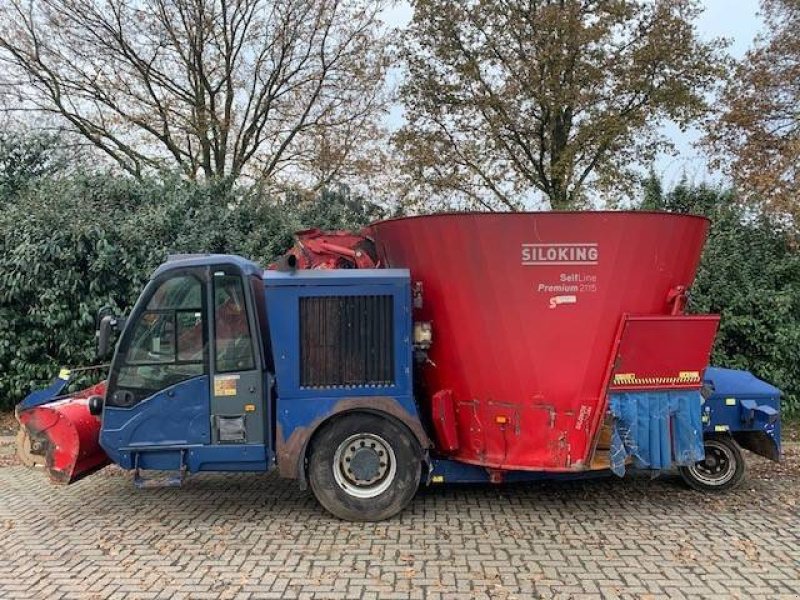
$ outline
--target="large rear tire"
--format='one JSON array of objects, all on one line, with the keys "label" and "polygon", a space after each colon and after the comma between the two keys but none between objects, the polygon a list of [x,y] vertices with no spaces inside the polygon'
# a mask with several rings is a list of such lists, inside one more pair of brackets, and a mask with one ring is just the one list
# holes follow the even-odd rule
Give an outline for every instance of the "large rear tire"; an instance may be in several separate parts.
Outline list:
[{"label": "large rear tire", "polygon": [[338,418],[315,436],[310,451],[308,472],[311,489],[322,506],[335,516],[348,521],[380,521],[398,514],[410,503],[417,490],[421,471],[420,449],[418,443],[406,429],[390,419],[367,413],[359,413]]},{"label": "large rear tire", "polygon": [[745,460],[741,450],[733,439],[726,437],[717,437],[704,440],[705,459],[689,467],[680,467],[679,471],[683,479],[689,487],[699,491],[717,493],[724,492],[735,488],[741,484],[745,476],[746,470]]}]

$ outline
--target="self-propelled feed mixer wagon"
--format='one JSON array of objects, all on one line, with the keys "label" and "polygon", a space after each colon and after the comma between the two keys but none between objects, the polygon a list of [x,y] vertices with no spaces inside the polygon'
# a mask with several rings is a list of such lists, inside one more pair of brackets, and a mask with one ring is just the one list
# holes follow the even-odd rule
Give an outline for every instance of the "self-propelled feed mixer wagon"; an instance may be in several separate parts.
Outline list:
[{"label": "self-propelled feed mixer wagon", "polygon": [[746,372],[707,367],[720,317],[683,312],[709,225],[704,217],[638,212],[524,213],[518,214],[446,214],[380,221],[357,233],[300,231],[296,245],[268,270],[242,258],[223,254],[173,257],[155,271],[128,317],[99,314],[100,355],[108,350],[113,329],[119,332],[107,380],[75,395],[61,395],[71,375],[66,372],[47,389],[32,393],[16,410],[25,433],[21,450],[28,460],[42,460],[54,482],[69,483],[111,462],[134,471],[136,484],[154,483],[141,471],[170,471],[162,482],[180,483],[186,474],[201,471],[271,471],[309,486],[323,507],[341,518],[376,520],[395,515],[411,501],[420,484],[455,482],[500,482],[643,469],[656,471],[678,467],[685,480],[697,489],[722,490],[740,483],[745,468],[740,446],[778,461],[780,454],[779,391]]}]

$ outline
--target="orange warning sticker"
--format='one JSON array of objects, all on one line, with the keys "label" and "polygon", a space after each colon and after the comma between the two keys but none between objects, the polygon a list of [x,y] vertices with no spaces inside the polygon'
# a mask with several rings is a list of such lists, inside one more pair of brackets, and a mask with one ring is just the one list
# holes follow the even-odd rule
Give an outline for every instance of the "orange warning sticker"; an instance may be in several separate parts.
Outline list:
[{"label": "orange warning sticker", "polygon": [[214,377],[214,396],[235,396],[237,393],[237,388],[239,377],[239,375],[222,375]]}]

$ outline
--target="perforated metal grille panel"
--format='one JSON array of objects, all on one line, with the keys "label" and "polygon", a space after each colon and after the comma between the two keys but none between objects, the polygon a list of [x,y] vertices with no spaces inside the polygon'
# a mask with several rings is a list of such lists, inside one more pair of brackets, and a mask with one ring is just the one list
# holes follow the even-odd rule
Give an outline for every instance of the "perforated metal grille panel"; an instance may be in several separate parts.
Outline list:
[{"label": "perforated metal grille panel", "polygon": [[300,298],[300,385],[305,388],[385,386],[395,384],[394,360],[393,297],[389,295],[362,295],[358,296],[324,296]]}]

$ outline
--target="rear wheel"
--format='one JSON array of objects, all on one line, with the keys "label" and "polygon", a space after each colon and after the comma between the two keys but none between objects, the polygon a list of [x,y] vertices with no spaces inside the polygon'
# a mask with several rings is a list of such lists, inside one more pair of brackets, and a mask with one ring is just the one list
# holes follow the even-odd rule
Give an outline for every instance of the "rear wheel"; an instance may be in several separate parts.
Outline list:
[{"label": "rear wheel", "polygon": [[312,491],[322,506],[339,518],[355,521],[378,521],[392,517],[407,506],[416,492],[420,477],[420,454],[417,442],[403,427],[388,419],[369,414],[355,414],[340,418],[324,428],[314,439],[309,459],[309,478]]},{"label": "rear wheel", "polygon": [[743,481],[746,471],[745,460],[741,450],[732,439],[725,437],[709,438],[704,441],[705,459],[687,467],[680,467],[679,471],[685,482],[693,489],[706,492],[722,492],[735,488]]}]

